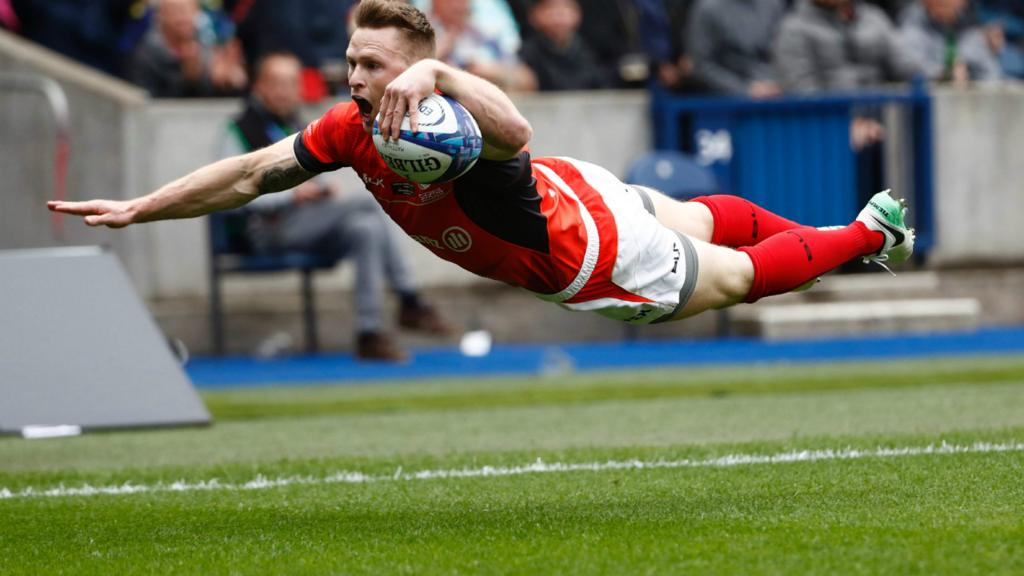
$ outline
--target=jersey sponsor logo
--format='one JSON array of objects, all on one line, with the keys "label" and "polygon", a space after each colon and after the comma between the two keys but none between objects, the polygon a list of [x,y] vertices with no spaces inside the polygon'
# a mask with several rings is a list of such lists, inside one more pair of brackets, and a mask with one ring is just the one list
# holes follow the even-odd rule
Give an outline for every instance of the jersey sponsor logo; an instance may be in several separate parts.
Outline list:
[{"label": "jersey sponsor logo", "polygon": [[463,228],[457,226],[446,229],[442,235],[442,242],[450,249],[456,252],[462,253],[471,249],[473,243],[471,235]]},{"label": "jersey sponsor logo", "polygon": [[396,195],[410,197],[416,194],[416,187],[412,183],[406,182],[393,182],[391,185],[392,192]]},{"label": "jersey sponsor logo", "polygon": [[379,177],[376,178],[364,173],[359,173],[360,178],[362,179],[365,185],[368,189],[372,187],[384,187],[384,179]]},{"label": "jersey sponsor logo", "polygon": [[419,202],[422,204],[429,204],[437,201],[445,197],[451,189],[443,187],[437,188],[421,191],[419,195]]},{"label": "jersey sponsor logo", "polygon": [[435,249],[433,250],[443,251],[444,249],[440,242],[435,239],[422,235],[410,235],[410,237],[421,244],[429,249]]}]

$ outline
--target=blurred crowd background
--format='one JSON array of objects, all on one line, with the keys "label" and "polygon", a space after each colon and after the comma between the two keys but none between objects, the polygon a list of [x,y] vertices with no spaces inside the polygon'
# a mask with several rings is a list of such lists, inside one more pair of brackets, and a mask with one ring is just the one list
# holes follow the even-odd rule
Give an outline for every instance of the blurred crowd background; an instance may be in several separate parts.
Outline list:
[{"label": "blurred crowd background", "polygon": [[[413,0],[429,16],[438,33],[438,58],[485,77],[511,92],[659,87],[679,93],[744,95],[760,98],[787,93],[847,90],[920,78],[957,83],[1024,78],[1024,2],[1017,0],[527,0]],[[74,59],[136,83],[157,98],[240,96],[248,92],[258,61],[267,54],[287,52],[298,57],[302,65],[302,95],[308,103],[346,93],[346,49],[354,0],[0,0],[0,26]]]}]

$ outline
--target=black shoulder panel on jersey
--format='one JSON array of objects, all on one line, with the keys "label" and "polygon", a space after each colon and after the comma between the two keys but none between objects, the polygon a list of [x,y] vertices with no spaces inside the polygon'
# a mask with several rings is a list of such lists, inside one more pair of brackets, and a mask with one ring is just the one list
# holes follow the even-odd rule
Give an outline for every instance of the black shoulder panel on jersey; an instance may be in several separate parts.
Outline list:
[{"label": "black shoulder panel on jersey", "polygon": [[549,253],[549,239],[546,219],[541,210],[541,202],[532,173],[529,153],[524,151],[514,158],[503,161],[493,161],[480,159],[472,169],[454,182],[455,197],[466,215],[476,224],[505,241],[544,253]]},{"label": "black shoulder panel on jersey", "polygon": [[305,145],[303,139],[303,132],[299,132],[295,138],[293,147],[298,163],[304,170],[315,174],[332,171],[345,167],[344,163],[325,163],[320,161]]}]

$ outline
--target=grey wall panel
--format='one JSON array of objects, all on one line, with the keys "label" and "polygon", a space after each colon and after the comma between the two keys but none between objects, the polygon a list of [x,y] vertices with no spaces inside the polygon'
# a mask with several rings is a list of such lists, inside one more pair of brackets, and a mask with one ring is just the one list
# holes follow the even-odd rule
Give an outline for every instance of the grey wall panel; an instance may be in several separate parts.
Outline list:
[{"label": "grey wall panel", "polygon": [[97,248],[65,248],[0,252],[0,432],[17,432],[26,426],[78,425],[85,429],[199,424],[208,423],[210,416],[133,287],[116,257]]}]

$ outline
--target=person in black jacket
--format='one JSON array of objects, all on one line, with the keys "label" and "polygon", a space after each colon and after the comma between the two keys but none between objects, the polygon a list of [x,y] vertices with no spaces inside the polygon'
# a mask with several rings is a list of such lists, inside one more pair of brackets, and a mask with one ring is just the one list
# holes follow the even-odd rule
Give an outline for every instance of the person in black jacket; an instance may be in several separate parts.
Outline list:
[{"label": "person in black jacket", "polygon": [[591,48],[578,33],[582,15],[577,0],[535,0],[530,4],[529,21],[534,33],[524,42],[520,56],[536,75],[539,91],[598,89],[611,87],[611,80],[599,64]]}]

